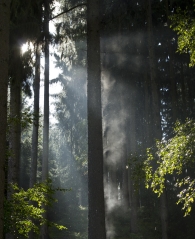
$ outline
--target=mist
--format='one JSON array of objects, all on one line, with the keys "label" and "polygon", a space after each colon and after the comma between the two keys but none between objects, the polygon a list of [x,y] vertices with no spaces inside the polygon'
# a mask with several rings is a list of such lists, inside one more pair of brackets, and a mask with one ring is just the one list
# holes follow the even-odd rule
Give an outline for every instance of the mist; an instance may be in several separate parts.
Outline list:
[{"label": "mist", "polygon": [[[185,122],[185,118],[194,118],[195,89],[194,84],[194,69],[189,68],[189,58],[186,54],[180,55],[176,52],[177,46],[177,34],[169,28],[167,14],[172,14],[176,5],[172,6],[171,1],[112,1],[105,1],[102,15],[100,39],[101,79],[103,150],[103,172],[106,233],[106,239],[144,238],[145,239],[168,238],[162,235],[168,235],[170,239],[185,238],[193,239],[194,231],[195,214],[191,214],[191,219],[184,218],[180,208],[175,204],[178,192],[173,175],[168,175],[165,181],[164,198],[159,198],[150,190],[146,189],[145,180],[144,164],[148,156],[147,151],[150,147],[156,158],[151,167],[156,168],[160,160],[155,142],[167,141],[173,137],[173,128],[176,121]],[[52,53],[51,75],[50,96],[51,100],[50,109],[50,120],[49,174],[55,188],[69,189],[64,193],[57,191],[56,196],[58,202],[49,211],[48,215],[51,220],[65,225],[69,230],[60,231],[50,228],[49,232],[52,239],[88,239],[88,143],[87,80],[87,46],[86,17],[84,7],[81,11],[76,11],[72,14],[68,14],[58,21],[58,29],[60,34],[65,35],[55,46]],[[27,187],[26,182],[29,177],[30,145],[28,132],[22,134],[22,151],[21,155],[22,171],[22,178],[23,186]],[[40,132],[37,177],[40,181],[42,167],[41,163],[42,151],[41,141],[42,137]],[[181,177],[189,172],[193,179],[194,169],[187,165]]]}]

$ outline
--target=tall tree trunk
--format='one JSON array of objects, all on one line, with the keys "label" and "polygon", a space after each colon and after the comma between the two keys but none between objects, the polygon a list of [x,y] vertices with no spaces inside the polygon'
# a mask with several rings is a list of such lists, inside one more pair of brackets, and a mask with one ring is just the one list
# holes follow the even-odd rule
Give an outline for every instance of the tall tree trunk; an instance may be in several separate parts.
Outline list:
[{"label": "tall tree trunk", "polygon": [[32,143],[31,164],[30,178],[30,182],[29,187],[31,188],[36,183],[37,169],[37,164],[38,146],[38,137],[39,119],[39,108],[40,82],[40,48],[39,44],[37,44],[36,49],[36,56],[35,75],[33,87],[34,91],[34,117],[33,124]]},{"label": "tall tree trunk", "polygon": [[195,115],[194,111],[195,113],[194,106],[195,106],[194,102],[195,94],[194,95],[195,91],[195,88],[193,79],[195,71],[194,67],[193,69],[189,69],[189,65],[188,64],[188,69],[190,73],[189,76],[190,76],[190,80],[188,76],[187,78],[187,81],[186,82],[188,86],[188,93],[189,103],[190,113],[190,117],[194,117]]},{"label": "tall tree trunk", "polygon": [[[19,184],[20,161],[20,153],[21,131],[21,126],[20,122],[21,118],[21,98],[22,76],[22,66],[20,51],[20,47],[16,46],[13,46],[13,50],[11,53],[13,56],[11,60],[11,67],[13,72],[11,73],[10,92],[10,118],[9,141],[9,145],[10,155],[8,159],[8,171],[7,180],[8,184],[12,183],[16,183]],[[12,188],[8,188],[7,192],[7,196],[8,200],[10,199],[13,192]],[[6,239],[11,239],[15,237],[11,234],[9,232],[6,236]]]},{"label": "tall tree trunk", "polygon": [[[152,14],[151,5],[151,0],[148,0],[147,12],[148,16],[148,46],[149,54],[150,74],[151,81],[152,99],[152,103],[153,119],[154,127],[153,131],[154,135],[154,139],[156,139],[161,140],[162,136],[161,126],[160,109],[160,101],[159,96],[160,92],[158,87],[156,73],[155,55],[154,51],[153,34]],[[160,199],[161,207],[161,217],[162,235],[162,239],[168,239],[168,234],[167,216],[168,218],[166,203],[166,191],[164,190],[163,194],[162,194]]]},{"label": "tall tree trunk", "polygon": [[[11,64],[14,72],[12,74],[12,78],[10,84],[10,117],[11,121],[10,125],[9,146],[11,154],[11,155],[8,160],[8,183],[19,183],[19,173],[20,151],[21,129],[20,121],[21,117],[21,97],[22,77],[21,75],[22,71],[20,48],[17,46],[15,46],[12,53],[13,57],[12,58]],[[11,191],[9,192],[8,190],[8,198],[9,198]]]},{"label": "tall tree trunk", "polygon": [[[124,209],[127,210],[129,208],[130,204],[129,186],[128,183],[129,182],[128,178],[129,174],[129,170],[127,156],[127,144],[126,146],[127,137],[125,137],[125,139],[123,147],[123,157],[122,174],[122,182],[120,186],[121,196],[121,202],[123,206]],[[126,129],[127,131],[127,126]]]},{"label": "tall tree trunk", "polygon": [[[187,98],[186,101],[187,99],[186,105],[188,108],[188,113],[189,117],[192,117],[194,114],[193,107],[194,103],[193,96],[192,92],[194,92],[194,88],[193,90],[194,87],[192,87],[191,80],[193,83],[193,76],[192,78],[188,77],[187,76],[186,81],[187,94]],[[190,71],[189,68],[189,64],[188,67],[188,71]],[[191,75],[189,72],[189,76]]]},{"label": "tall tree trunk", "polygon": [[[134,180],[133,180],[131,167],[128,169],[129,173],[129,192],[130,202],[131,216],[130,225],[131,233],[135,234],[138,233],[138,213],[137,215],[138,207],[138,190],[136,189]],[[137,143],[136,134],[136,108],[134,103],[133,105],[133,102],[137,102],[136,99],[136,86],[135,82],[132,82],[131,92],[130,99],[131,103],[130,114],[130,148],[131,158],[135,157],[136,155],[136,150],[137,146],[136,141]],[[130,163],[133,164],[133,161]]]},{"label": "tall tree trunk", "polygon": [[145,117],[144,120],[144,139],[145,139],[143,143],[145,149],[152,146],[153,140],[150,134],[150,133],[152,130],[152,119],[151,104],[151,98],[149,90],[151,87],[151,82],[148,75],[148,72],[145,72],[144,77],[144,113]]},{"label": "tall tree trunk", "polygon": [[9,51],[9,31],[10,9],[10,0],[0,0],[0,113],[1,117],[0,130],[0,150],[1,154],[0,161],[0,238],[3,238],[3,207],[4,197],[5,177],[4,167],[6,156],[6,136],[7,114],[7,93],[8,73]]},{"label": "tall tree trunk", "polygon": [[181,59],[181,92],[182,108],[182,115],[181,117],[183,121],[186,119],[187,114],[187,110],[186,97],[186,93],[185,78],[184,69],[184,65]]},{"label": "tall tree trunk", "polygon": [[153,119],[154,127],[154,135],[155,139],[161,139],[161,127],[160,110],[160,106],[159,93],[160,93],[157,82],[156,72],[155,55],[154,51],[153,32],[152,18],[151,5],[151,0],[148,0],[148,6],[147,10],[148,18],[148,40],[149,60],[150,74],[151,84],[152,104]]},{"label": "tall tree trunk", "polygon": [[[29,188],[32,188],[36,182],[37,172],[37,167],[38,147],[38,140],[39,120],[39,105],[40,85],[40,47],[39,43],[37,43],[36,48],[36,55],[35,72],[35,76],[33,85],[34,93],[34,118],[33,123],[32,142],[31,162],[30,179]],[[34,235],[35,234],[31,231],[29,234],[29,239],[33,239]]]},{"label": "tall tree trunk", "polygon": [[[178,104],[177,89],[175,80],[174,65],[174,60],[173,47],[170,40],[169,40],[168,44],[169,50],[169,66],[170,72],[169,70],[170,79],[171,95],[171,99],[172,109],[171,107],[172,113],[172,121],[175,122],[178,116]],[[167,23],[169,28],[170,26],[170,22],[169,18],[170,14],[169,8],[169,4],[168,0],[166,0],[166,5]],[[168,31],[171,31],[171,29],[168,29]]]},{"label": "tall tree trunk", "polygon": [[[43,137],[43,150],[42,169],[42,181],[45,181],[48,177],[48,167],[49,147],[49,17],[50,11],[49,0],[44,0],[44,27],[45,43],[44,44],[45,61],[44,84],[44,108]],[[46,223],[42,228],[42,239],[48,239],[48,229]],[[44,216],[47,218],[47,211]]]},{"label": "tall tree trunk", "polygon": [[162,235],[162,239],[168,239],[168,223],[167,219],[168,221],[167,205],[166,189],[165,187],[165,189],[161,195],[160,198],[161,214],[161,219]]},{"label": "tall tree trunk", "polygon": [[43,152],[42,171],[42,179],[43,181],[47,179],[48,175],[48,169],[49,141],[49,4],[48,0],[44,0],[44,9],[45,7],[44,16],[44,25],[45,43],[44,48],[45,58],[45,62],[44,81],[44,118],[43,122],[44,126],[43,131]]},{"label": "tall tree trunk", "polygon": [[87,45],[88,49],[87,53],[88,69],[88,101],[87,99],[88,107],[88,193],[89,191],[88,198],[89,207],[88,238],[91,239],[106,239],[105,220],[104,191],[103,178],[103,150],[102,127],[102,116],[101,93],[101,79],[100,56],[100,0],[88,0],[87,21]]}]

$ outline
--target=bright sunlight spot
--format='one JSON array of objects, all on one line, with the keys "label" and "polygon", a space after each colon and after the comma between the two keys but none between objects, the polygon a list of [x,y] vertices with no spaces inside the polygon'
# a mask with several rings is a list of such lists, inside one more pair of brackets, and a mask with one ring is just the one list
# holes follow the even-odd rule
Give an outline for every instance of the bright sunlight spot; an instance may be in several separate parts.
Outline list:
[{"label": "bright sunlight spot", "polygon": [[28,42],[24,43],[21,47],[21,53],[23,54],[30,49],[33,49],[33,45],[32,42]]}]

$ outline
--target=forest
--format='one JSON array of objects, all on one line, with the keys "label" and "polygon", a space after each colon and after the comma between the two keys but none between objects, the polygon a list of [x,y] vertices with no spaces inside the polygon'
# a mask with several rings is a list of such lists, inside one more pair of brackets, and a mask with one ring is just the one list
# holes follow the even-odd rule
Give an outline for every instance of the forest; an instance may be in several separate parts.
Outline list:
[{"label": "forest", "polygon": [[0,186],[0,239],[117,239],[195,239],[195,234],[195,95],[195,0],[27,0],[0,0]]}]

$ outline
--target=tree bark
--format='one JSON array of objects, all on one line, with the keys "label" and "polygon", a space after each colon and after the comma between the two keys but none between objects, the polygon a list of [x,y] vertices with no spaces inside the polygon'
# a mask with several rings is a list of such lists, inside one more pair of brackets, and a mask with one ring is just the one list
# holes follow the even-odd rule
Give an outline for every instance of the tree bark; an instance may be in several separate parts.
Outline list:
[{"label": "tree bark", "polygon": [[0,161],[0,238],[3,238],[3,214],[4,216],[3,209],[4,198],[5,178],[5,173],[4,168],[6,156],[6,137],[7,115],[7,90],[8,76],[9,42],[9,31],[10,9],[10,0],[0,0],[0,113],[1,117],[0,130],[0,150],[1,154]]},{"label": "tree bark", "polygon": [[[148,46],[149,54],[150,74],[151,81],[152,101],[153,122],[154,126],[153,131],[154,139],[156,139],[161,140],[162,136],[161,124],[160,111],[160,102],[159,95],[160,93],[157,82],[156,71],[155,56],[153,38],[153,32],[152,15],[151,4],[151,0],[148,0],[147,13],[148,17]],[[160,199],[161,207],[161,217],[162,235],[162,239],[168,239],[168,224],[167,226],[168,219],[167,221],[168,216],[166,204],[166,200],[165,189]]]},{"label": "tree bark", "polygon": [[152,119],[151,104],[151,96],[149,90],[151,87],[151,82],[148,75],[148,74],[147,70],[144,75],[144,111],[145,115],[144,122],[144,139],[145,139],[143,143],[144,144],[144,148],[151,147],[153,142],[150,132],[152,132]]},{"label": "tree bark", "polygon": [[181,59],[181,91],[182,107],[182,117],[181,117],[184,122],[187,116],[187,111],[186,96],[186,89],[185,80],[186,82],[184,70],[184,65],[182,61]]},{"label": "tree bark", "polygon": [[[11,67],[13,71],[11,75],[10,90],[10,116],[11,124],[10,122],[9,143],[9,147],[11,155],[8,160],[8,183],[18,183],[19,185],[20,157],[20,152],[21,130],[21,126],[20,122],[21,116],[21,98],[22,76],[22,67],[21,62],[20,47],[16,46],[13,46],[11,65]],[[12,191],[8,191],[8,199],[10,196]]]},{"label": "tree bark", "polygon": [[[43,134],[43,150],[42,169],[42,181],[44,182],[48,177],[48,167],[49,147],[49,19],[50,9],[49,0],[44,0],[44,21],[43,28],[45,36],[44,48],[45,60],[44,83],[44,105]],[[48,239],[48,229],[46,224],[42,226],[42,239]],[[46,207],[46,212],[44,216],[47,218],[47,209]]]},{"label": "tree bark", "polygon": [[[21,99],[22,77],[22,67],[21,63],[20,47],[16,46],[13,46],[11,53],[12,54],[12,58],[10,62],[11,68],[13,72],[11,73],[10,92],[10,114],[9,143],[9,147],[10,155],[8,159],[8,166],[7,182],[8,184],[7,197],[8,201],[10,199],[13,192],[13,191],[9,186],[10,183],[15,183],[19,184],[20,168],[20,163],[21,141]],[[14,238],[14,234],[8,233],[6,235],[6,239],[10,239]]]},{"label": "tree bark", "polygon": [[100,0],[88,0],[87,21],[87,45],[88,49],[87,53],[88,71],[88,89],[87,87],[88,98],[87,102],[88,106],[88,193],[89,214],[88,219],[88,239],[106,239],[105,220],[104,191],[103,178],[103,150],[102,127],[102,117],[101,94],[101,80],[100,57]]},{"label": "tree bark", "polygon": [[[35,76],[33,85],[34,93],[34,118],[33,123],[32,142],[31,162],[30,179],[29,188],[32,188],[36,182],[37,174],[37,167],[38,147],[38,140],[39,120],[39,106],[40,86],[40,46],[38,42],[36,45],[36,55],[35,72]],[[34,235],[35,234],[31,231],[29,234],[29,239],[33,239]]]},{"label": "tree bark", "polygon": [[160,198],[161,214],[161,219],[162,235],[162,239],[168,239],[168,223],[167,219],[168,221],[167,206],[166,190],[165,188],[164,191],[161,195]]},{"label": "tree bark", "polygon": [[161,128],[160,109],[160,105],[159,94],[160,92],[158,87],[156,73],[155,54],[154,50],[153,33],[152,15],[151,8],[151,0],[148,0],[147,15],[148,13],[148,41],[149,59],[150,77],[151,81],[151,85],[152,101],[152,105],[153,119],[154,127],[153,129],[155,133],[154,135],[155,139],[161,139]]},{"label": "tree bark", "polygon": [[[169,71],[170,79],[171,95],[171,99],[172,109],[171,107],[172,113],[172,121],[175,123],[178,116],[178,103],[177,88],[175,79],[174,64],[174,60],[173,47],[170,40],[169,40],[168,44],[169,50]],[[167,23],[169,28],[170,28],[170,24],[169,15],[170,17],[169,5],[168,0],[166,0],[166,5]],[[171,31],[171,29],[168,29],[168,31]]]},{"label": "tree bark", "polygon": [[44,81],[44,118],[43,138],[43,152],[42,171],[42,179],[43,181],[47,179],[48,175],[48,162],[49,142],[49,4],[48,0],[45,0],[44,3],[44,9],[45,7],[44,16],[44,27],[45,41],[44,46],[45,62]]},{"label": "tree bark", "polygon": [[37,168],[37,164],[38,146],[38,137],[39,119],[39,108],[40,82],[40,48],[39,44],[37,44],[36,49],[36,56],[35,75],[33,87],[34,89],[34,117],[33,124],[32,143],[32,147],[31,162],[30,181],[29,187],[31,188],[36,182]]},{"label": "tree bark", "polygon": [[[133,179],[132,175],[132,171],[131,167],[128,169],[129,173],[129,190],[130,204],[131,214],[130,225],[131,233],[136,234],[138,233],[138,188],[137,190],[135,186],[135,182]],[[130,112],[130,130],[131,134],[130,143],[130,151],[132,158],[136,156],[137,145],[136,132],[136,109],[135,104],[132,103],[131,105]],[[136,103],[136,87],[135,83],[132,82],[132,90],[131,94],[130,99],[131,102],[135,101]],[[135,163],[132,160],[131,164]]]}]

